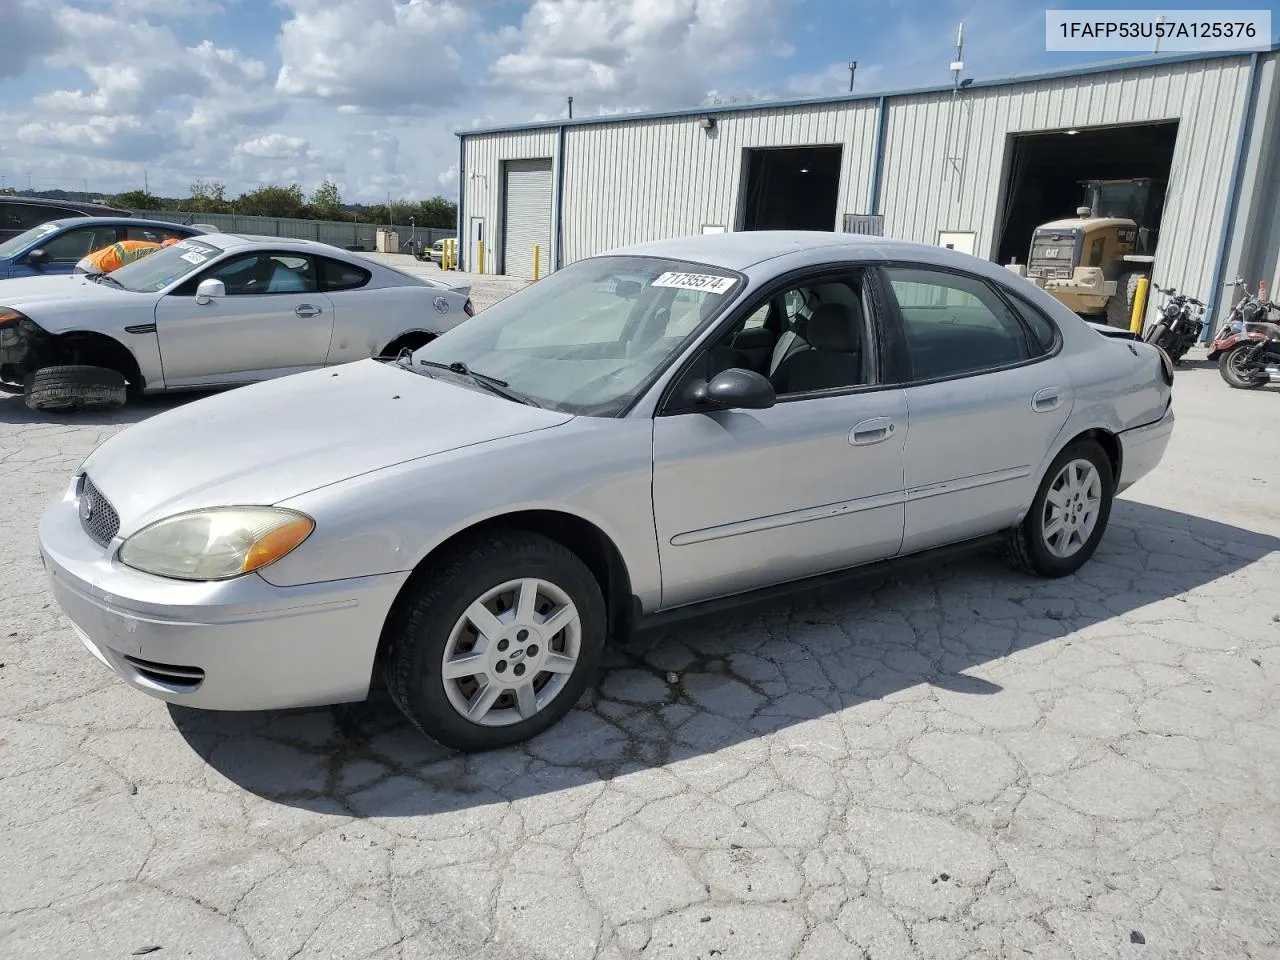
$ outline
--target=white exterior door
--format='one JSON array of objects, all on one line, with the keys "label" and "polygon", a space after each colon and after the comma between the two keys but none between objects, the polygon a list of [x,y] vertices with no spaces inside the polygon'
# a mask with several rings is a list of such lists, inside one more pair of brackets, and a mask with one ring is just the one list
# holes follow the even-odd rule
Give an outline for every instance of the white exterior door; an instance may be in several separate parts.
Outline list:
[{"label": "white exterior door", "polygon": [[505,162],[503,229],[503,251],[502,272],[507,275],[533,279],[534,247],[540,247],[540,273],[544,273],[551,244],[553,179],[551,159],[513,160]]}]

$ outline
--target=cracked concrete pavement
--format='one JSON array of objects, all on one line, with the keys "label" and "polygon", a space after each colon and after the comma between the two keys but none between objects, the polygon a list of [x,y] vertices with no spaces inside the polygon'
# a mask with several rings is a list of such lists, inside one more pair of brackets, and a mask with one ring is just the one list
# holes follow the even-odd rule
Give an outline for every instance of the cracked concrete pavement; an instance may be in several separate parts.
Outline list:
[{"label": "cracked concrete pavement", "polygon": [[679,627],[613,652],[599,685],[560,726],[523,748],[467,758],[449,754],[412,733],[385,699],[332,709],[230,716],[171,708],[124,687],[83,650],[47,594],[33,540],[37,514],[94,445],[110,434],[177,401],[148,401],[113,415],[56,419],[27,413],[18,399],[0,399],[0,570],[0,956],[7,958],[238,958],[781,960],[1029,958],[1280,958],[1280,521],[1275,391],[1231,392],[1210,367],[1194,364],[1177,375],[1178,428],[1163,467],[1119,501],[1100,552],[1079,575],[1052,583],[1021,577],[986,555]]}]

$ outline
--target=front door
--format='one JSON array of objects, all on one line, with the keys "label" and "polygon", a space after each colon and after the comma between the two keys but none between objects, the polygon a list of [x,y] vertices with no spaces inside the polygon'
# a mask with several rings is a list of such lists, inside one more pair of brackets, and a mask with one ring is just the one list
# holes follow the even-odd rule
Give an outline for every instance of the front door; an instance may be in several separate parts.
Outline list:
[{"label": "front door", "polygon": [[1052,355],[1053,325],[1028,305],[1002,295],[984,279],[961,272],[919,266],[885,267],[889,299],[896,303],[910,369],[905,395],[911,429],[905,446],[906,522],[903,553],[988,534],[1014,525],[1041,480],[1038,470],[1070,414],[1074,394],[1060,360]]},{"label": "front door", "polygon": [[[721,338],[689,369],[654,423],[653,500],[663,583],[662,606],[667,608],[822,573],[894,555],[900,546],[904,520],[903,453],[907,432],[906,400],[901,387],[880,387],[870,303],[859,271],[850,267],[838,275],[797,281],[798,298],[820,304],[805,328],[806,341],[775,366],[772,351],[746,353],[733,349],[733,339],[746,330],[760,329],[761,311],[790,291],[774,290],[739,312]],[[730,367],[748,367],[770,377],[779,396],[775,407],[761,410],[702,411],[686,399],[688,387]]]},{"label": "front door", "polygon": [[[155,318],[166,386],[208,386],[250,382],[324,366],[328,354],[335,316],[331,299],[318,291],[317,270],[313,258],[290,251],[260,251],[227,258],[183,284],[175,293],[163,297],[156,306]],[[209,278],[223,281],[227,295],[202,302],[194,293],[198,283]]]}]

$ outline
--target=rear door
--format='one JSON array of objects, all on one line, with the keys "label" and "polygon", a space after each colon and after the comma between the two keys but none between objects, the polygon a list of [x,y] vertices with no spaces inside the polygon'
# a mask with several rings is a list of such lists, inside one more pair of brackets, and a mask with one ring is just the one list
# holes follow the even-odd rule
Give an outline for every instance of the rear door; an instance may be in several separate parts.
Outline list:
[{"label": "rear door", "polygon": [[[318,289],[317,267],[312,257],[289,250],[265,250],[233,255],[196,275],[157,302],[155,316],[165,381],[168,386],[200,386],[251,382],[323,366],[327,357],[334,319],[334,303]],[[200,281],[220,279],[226,287],[226,296],[202,302],[195,294]]]},{"label": "rear door", "polygon": [[1052,322],[1028,304],[1008,298],[985,279],[959,271],[924,265],[900,264],[882,268],[886,299],[897,310],[909,427],[903,458],[907,501],[903,553],[984,535],[1011,526],[1031,499],[1040,480],[1037,470],[1066,422],[1074,400],[1069,378],[1057,354],[1060,338]]}]

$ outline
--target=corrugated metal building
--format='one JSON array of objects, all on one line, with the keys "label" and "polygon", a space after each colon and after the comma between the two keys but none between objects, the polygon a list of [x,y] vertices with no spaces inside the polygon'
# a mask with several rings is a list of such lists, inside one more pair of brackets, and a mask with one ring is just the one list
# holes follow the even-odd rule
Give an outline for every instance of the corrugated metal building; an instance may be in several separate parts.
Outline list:
[{"label": "corrugated metal building", "polygon": [[[1023,261],[1032,224],[1074,213],[1086,177],[1148,176],[1167,186],[1155,247],[1154,279],[1217,304],[1224,282],[1242,274],[1251,286],[1264,279],[1274,292],[1280,280],[1280,44],[1266,52],[1152,57],[1051,73],[919,90],[780,103],[723,106],[657,114],[593,117],[540,124],[460,132],[459,245],[465,268],[478,271],[482,241],[485,272],[532,276],[532,243],[540,245],[540,272],[631,242],[703,232],[800,225],[783,206],[818,210],[817,229],[855,230],[926,243],[947,243],[999,262]],[[823,184],[780,204],[769,195],[798,174],[816,174]]]}]

